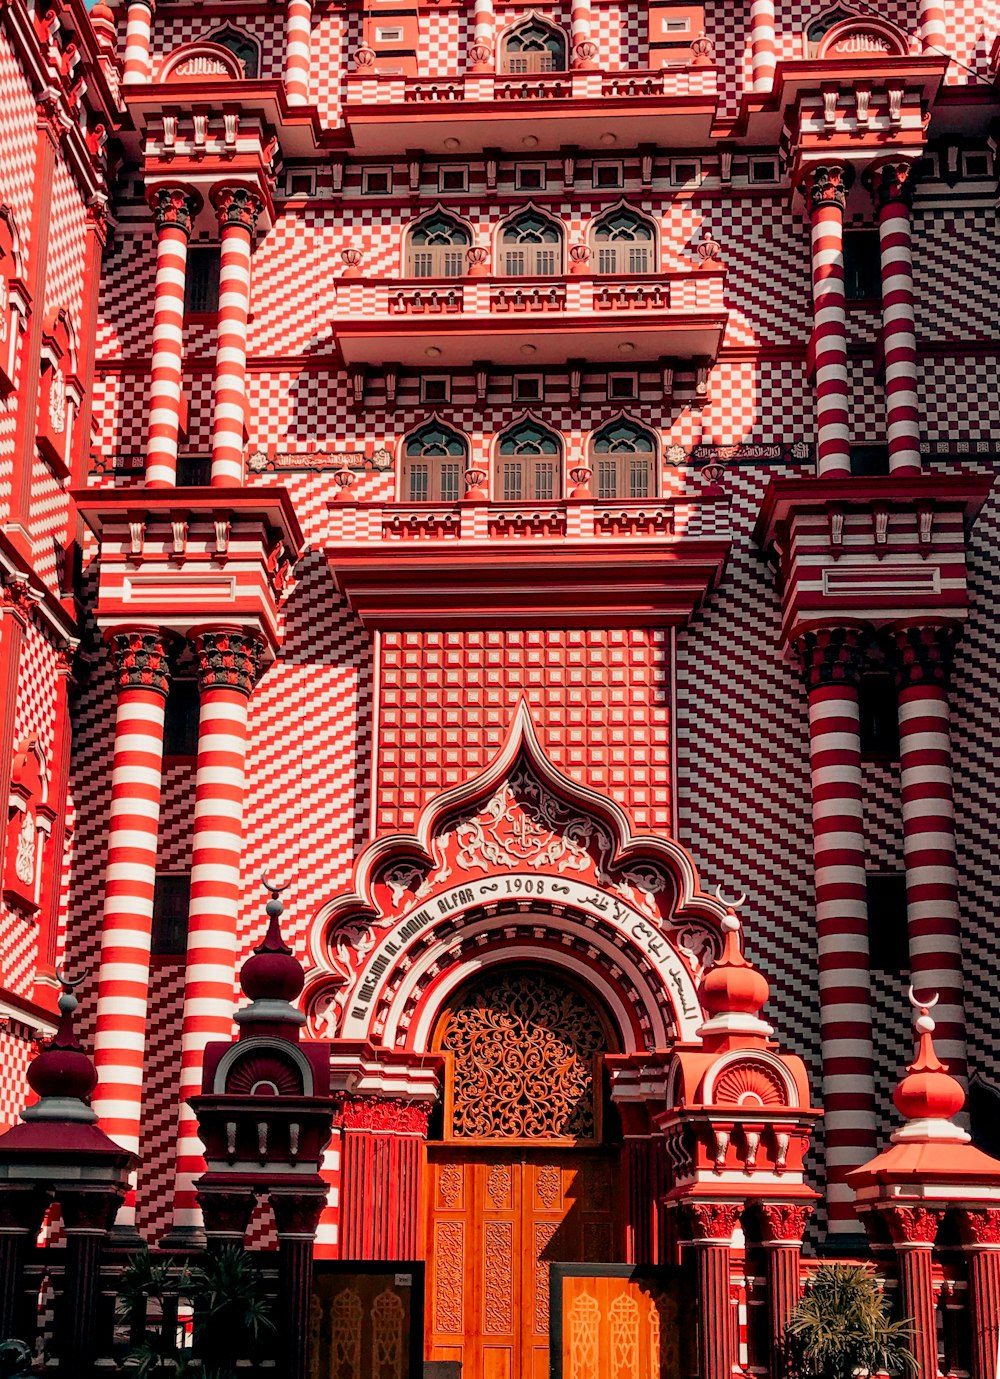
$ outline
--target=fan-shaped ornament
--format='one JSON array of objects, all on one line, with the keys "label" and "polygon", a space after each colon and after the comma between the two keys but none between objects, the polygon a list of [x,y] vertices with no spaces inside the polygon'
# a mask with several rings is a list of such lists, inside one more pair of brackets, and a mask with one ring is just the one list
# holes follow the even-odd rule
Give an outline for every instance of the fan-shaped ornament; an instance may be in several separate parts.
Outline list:
[{"label": "fan-shaped ornament", "polygon": [[715,1104],[734,1105],[743,1108],[758,1106],[763,1107],[787,1105],[785,1089],[780,1078],[774,1071],[759,1064],[749,1063],[740,1063],[726,1068],[716,1080],[712,1099]]},{"label": "fan-shaped ornament", "polygon": [[254,1051],[236,1061],[230,1070],[226,1080],[226,1094],[242,1096],[301,1096],[303,1092],[302,1076],[298,1068],[290,1061],[271,1051]]}]

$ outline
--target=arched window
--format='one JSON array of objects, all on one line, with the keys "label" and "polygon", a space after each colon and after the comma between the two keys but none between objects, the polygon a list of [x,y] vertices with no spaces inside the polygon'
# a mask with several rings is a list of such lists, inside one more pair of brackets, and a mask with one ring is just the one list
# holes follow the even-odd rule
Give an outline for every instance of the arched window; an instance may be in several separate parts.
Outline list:
[{"label": "arched window", "polygon": [[562,231],[556,224],[534,211],[529,210],[519,215],[504,226],[501,232],[501,274],[509,276],[554,276],[562,271]]},{"label": "arched window", "polygon": [[525,419],[501,435],[498,446],[496,491],[500,502],[540,502],[553,501],[562,497],[562,449],[559,437],[531,420]]},{"label": "arched window", "polygon": [[229,50],[239,59],[243,66],[244,76],[248,79],[254,79],[259,75],[260,57],[260,49],[256,41],[246,34],[228,26],[217,34],[211,36],[211,41]]},{"label": "arched window", "polygon": [[504,74],[517,75],[563,71],[567,70],[567,46],[566,37],[563,31],[536,18],[531,18],[516,25],[501,38],[500,70]]},{"label": "arched window", "polygon": [[436,422],[430,422],[420,428],[410,436],[405,445],[402,481],[404,501],[453,503],[459,501],[462,493],[462,476],[467,464],[467,446],[463,437]]},{"label": "arched window", "polygon": [[837,6],[826,10],[814,17],[807,27],[806,34],[808,57],[816,57],[821,43],[826,34],[836,25],[850,19],[861,19],[859,14],[842,6]]},{"label": "arched window", "polygon": [[598,500],[613,501],[648,498],[656,494],[656,454],[654,438],[650,432],[623,418],[608,424],[595,433],[591,442],[592,465],[594,472],[594,491]]},{"label": "arched window", "polygon": [[599,274],[619,275],[624,274],[646,274],[655,270],[655,234],[649,222],[634,212],[620,206],[606,214],[595,225],[592,233],[595,271]]},{"label": "arched window", "polygon": [[452,278],[464,276],[466,269],[466,250],[471,243],[470,233],[460,222],[443,213],[435,213],[414,225],[409,234],[407,250],[407,272],[409,276],[419,278]]}]

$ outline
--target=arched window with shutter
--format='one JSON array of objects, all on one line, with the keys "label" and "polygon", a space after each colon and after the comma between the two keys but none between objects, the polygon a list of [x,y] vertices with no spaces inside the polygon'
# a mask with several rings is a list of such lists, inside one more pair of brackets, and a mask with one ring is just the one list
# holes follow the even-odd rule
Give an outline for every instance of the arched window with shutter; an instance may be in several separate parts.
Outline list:
[{"label": "arched window with shutter", "polygon": [[415,224],[409,232],[406,256],[406,271],[408,276],[416,278],[456,278],[465,275],[467,268],[467,250],[471,243],[471,233],[461,222],[443,212],[435,212]]},{"label": "arched window with shutter", "polygon": [[503,276],[556,276],[563,270],[563,232],[558,224],[532,209],[519,214],[503,226],[500,233],[500,271]]},{"label": "arched window with shutter", "polygon": [[592,488],[598,501],[613,501],[645,499],[656,495],[656,445],[653,433],[623,417],[599,429],[591,438],[591,462],[594,474]]},{"label": "arched window with shutter", "polygon": [[592,229],[592,261],[595,273],[607,275],[646,274],[657,270],[655,229],[648,220],[626,207],[617,207],[599,218]]},{"label": "arched window with shutter", "polygon": [[251,36],[231,26],[228,26],[219,32],[210,36],[211,41],[229,50],[240,60],[245,78],[254,79],[260,75],[260,46]]},{"label": "arched window with shutter", "polygon": [[464,437],[434,420],[422,426],[405,441],[402,474],[402,495],[404,501],[454,503],[460,500],[463,490],[463,474],[468,464],[468,448]]},{"label": "arched window with shutter", "polygon": [[562,497],[562,443],[558,435],[529,418],[525,418],[500,435],[497,447],[496,466],[497,479],[495,490],[498,500],[504,502],[543,502],[554,501]]},{"label": "arched window with shutter", "polygon": [[537,16],[532,16],[516,24],[501,37],[500,50],[500,71],[505,74],[516,75],[567,71],[567,42],[565,33],[554,25],[548,24]]}]

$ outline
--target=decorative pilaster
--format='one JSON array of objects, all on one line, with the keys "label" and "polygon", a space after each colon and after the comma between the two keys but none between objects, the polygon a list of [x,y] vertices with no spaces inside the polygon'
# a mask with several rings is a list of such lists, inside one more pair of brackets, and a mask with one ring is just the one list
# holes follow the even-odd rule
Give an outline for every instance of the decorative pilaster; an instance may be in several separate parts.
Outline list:
[{"label": "decorative pilaster", "polygon": [[814,320],[810,350],[816,398],[818,474],[850,473],[850,450],[849,383],[847,353],[843,245],[843,219],[851,170],[844,164],[830,163],[809,166],[806,187],[810,215]]},{"label": "decorative pilaster", "polygon": [[223,188],[213,198],[217,209],[221,234],[220,288],[213,405],[211,482],[215,486],[239,486],[244,482],[243,459],[246,417],[246,367],[247,331],[250,303],[250,260],[251,246],[262,204],[257,194],[242,187]]},{"label": "decorative pilaster", "polygon": [[470,72],[477,74],[487,74],[493,72],[494,36],[495,16],[493,0],[475,0],[473,42],[469,50]]},{"label": "decorative pilaster", "polygon": [[286,15],[285,88],[290,106],[303,106],[308,104],[311,55],[312,0],[288,0]]},{"label": "decorative pilaster", "polygon": [[890,629],[890,648],[896,675],[900,737],[900,766],[911,980],[918,993],[938,993],[936,1046],[954,1076],[965,1077],[966,1039],[950,731],[949,684],[958,629],[954,624],[904,623]]},{"label": "decorative pilaster", "polygon": [[911,211],[915,178],[912,164],[906,160],[880,163],[870,175],[878,213],[881,263],[882,311],[882,338],[887,434],[890,471],[895,474],[918,474],[921,469],[919,442],[919,410],[912,268]]},{"label": "decorative pilaster", "polygon": [[972,1362],[971,1379],[995,1379],[997,1354],[1000,1347],[1000,1206],[962,1208],[958,1214],[958,1223],[968,1264],[969,1301],[968,1310],[972,1339]]},{"label": "decorative pilaster", "polygon": [[573,0],[571,15],[572,67],[577,70],[594,70],[597,47],[592,41],[591,30],[591,13],[588,0]]},{"label": "decorative pilaster", "polygon": [[846,1174],[872,1156],[876,1145],[876,1118],[868,946],[865,859],[862,811],[858,689],[865,632],[858,626],[840,626],[804,633],[796,644],[809,697],[810,755],[823,1081],[829,1231],[836,1235],[857,1232]]},{"label": "decorative pilaster", "polygon": [[123,79],[123,84],[127,86],[148,83],[152,77],[151,56],[151,23],[155,8],[154,0],[129,0],[126,23],[125,57]]},{"label": "decorative pilaster", "polygon": [[238,629],[217,629],[200,633],[195,641],[201,698],[192,847],[192,866],[178,1098],[180,1107],[171,1241],[200,1237],[201,1217],[193,1181],[206,1171],[197,1119],[187,1100],[201,1088],[203,1051],[209,1042],[231,1037],[237,944],[236,927],[239,904],[248,699],[258,676],[263,645],[253,633]]},{"label": "decorative pilaster", "polygon": [[752,88],[755,93],[765,93],[772,90],[777,61],[774,0],[752,0],[750,12],[751,32],[751,72]]},{"label": "decorative pilaster", "polygon": [[686,1217],[692,1233],[692,1246],[697,1256],[699,1312],[699,1375],[704,1379],[731,1379],[736,1354],[732,1310],[730,1303],[731,1245],[733,1233],[740,1220],[742,1204],[726,1202],[697,1202],[686,1204]]},{"label": "decorative pilaster", "polygon": [[182,400],[183,325],[188,241],[198,209],[197,199],[183,187],[159,187],[149,195],[158,235],[153,330],[147,452],[145,478],[149,487],[171,487],[175,485]]},{"label": "decorative pilaster", "polygon": [[923,1207],[892,1206],[881,1210],[880,1214],[888,1227],[896,1253],[900,1278],[902,1315],[911,1319],[912,1334],[908,1344],[916,1362],[918,1376],[937,1376],[938,1370],[936,1319],[932,1271],[933,1249],[941,1214]]},{"label": "decorative pilaster", "polygon": [[[118,700],[111,782],[111,799],[94,1054],[99,1080],[92,1102],[105,1131],[129,1151],[138,1153],[150,959],[152,914],[161,795],[164,706],[169,683],[167,642],[159,629],[147,629],[113,634],[110,641]],[[134,1226],[134,1185],[120,1213],[120,1226]]]},{"label": "decorative pilaster", "polygon": [[765,1203],[760,1208],[763,1242],[766,1253],[769,1330],[770,1372],[774,1375],[781,1374],[784,1361],[785,1327],[801,1293],[801,1256],[803,1233],[813,1209],[812,1205]]},{"label": "decorative pilaster", "polygon": [[[342,1132],[340,1211],[341,1258],[349,1259],[415,1259],[419,1249],[422,1165],[430,1108],[427,1103],[394,1098],[361,1096],[343,1098],[337,1120]],[[393,1211],[373,1212],[372,1203],[393,1203]]]}]

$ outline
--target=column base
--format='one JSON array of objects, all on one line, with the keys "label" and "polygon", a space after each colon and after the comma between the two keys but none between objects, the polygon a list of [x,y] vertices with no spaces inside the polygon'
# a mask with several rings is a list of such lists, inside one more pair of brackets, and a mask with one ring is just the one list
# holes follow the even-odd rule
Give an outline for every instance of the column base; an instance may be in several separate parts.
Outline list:
[{"label": "column base", "polygon": [[174,1226],[157,1241],[157,1249],[168,1251],[203,1251],[207,1245],[207,1236],[205,1230],[199,1226]]},{"label": "column base", "polygon": [[134,1224],[114,1224],[106,1237],[106,1248],[132,1251],[144,1248],[147,1243],[137,1230]]}]

